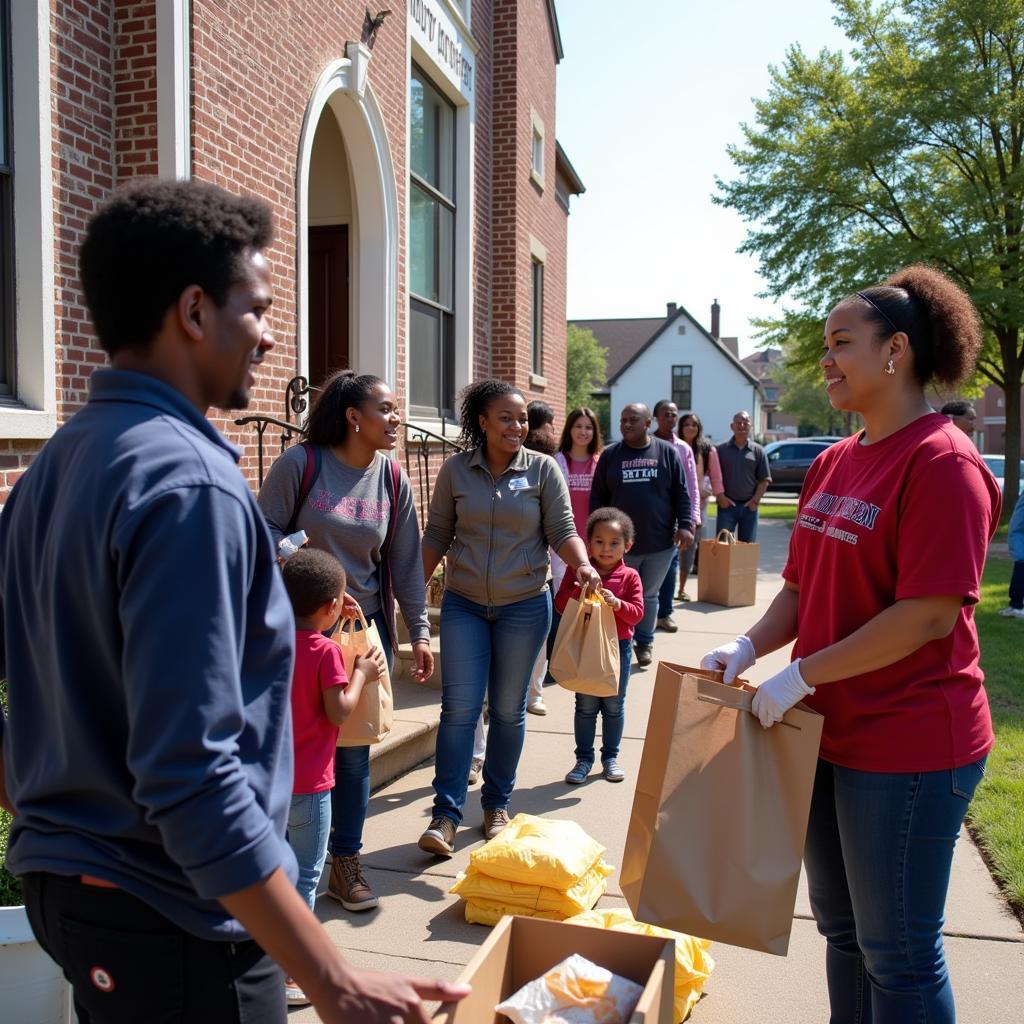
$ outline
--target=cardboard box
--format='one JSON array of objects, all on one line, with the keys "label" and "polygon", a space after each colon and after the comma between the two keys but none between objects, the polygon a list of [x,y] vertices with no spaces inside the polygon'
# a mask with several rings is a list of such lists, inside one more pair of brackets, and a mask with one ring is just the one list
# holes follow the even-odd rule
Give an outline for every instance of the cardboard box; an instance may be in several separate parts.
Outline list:
[{"label": "cardboard box", "polygon": [[432,1018],[432,1024],[507,1024],[509,1019],[494,1012],[495,1006],[572,954],[577,953],[612,972],[642,985],[644,989],[634,1014],[623,1024],[673,1024],[675,948],[674,940],[573,925],[543,919],[505,916],[495,927],[457,980],[472,985],[472,993],[459,1003],[443,1004]]}]

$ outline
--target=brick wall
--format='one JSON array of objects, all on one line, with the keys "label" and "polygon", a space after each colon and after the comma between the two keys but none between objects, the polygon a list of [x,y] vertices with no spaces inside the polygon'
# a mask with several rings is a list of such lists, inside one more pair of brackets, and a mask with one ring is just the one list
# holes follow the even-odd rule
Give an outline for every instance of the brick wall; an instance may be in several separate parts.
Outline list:
[{"label": "brick wall", "polygon": [[[565,214],[555,195],[555,83],[556,51],[545,0],[496,0],[494,7],[494,81],[493,326],[493,375],[516,383],[531,398],[542,398],[555,408],[559,422],[565,411],[565,266],[566,232]],[[548,386],[531,388],[532,290],[531,235],[545,247],[544,347],[543,374]],[[543,123],[545,136],[544,185],[542,189],[531,179],[533,110]]]}]

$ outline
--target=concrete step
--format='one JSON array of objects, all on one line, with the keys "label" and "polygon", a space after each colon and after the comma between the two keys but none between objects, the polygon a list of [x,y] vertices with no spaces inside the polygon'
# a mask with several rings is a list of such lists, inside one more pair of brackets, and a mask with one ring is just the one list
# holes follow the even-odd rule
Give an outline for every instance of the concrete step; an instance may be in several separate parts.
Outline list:
[{"label": "concrete step", "polygon": [[392,683],[395,704],[394,721],[391,733],[380,743],[370,747],[370,772],[371,790],[377,790],[433,756],[436,736],[440,715],[440,693],[435,689],[400,677],[396,671]]}]

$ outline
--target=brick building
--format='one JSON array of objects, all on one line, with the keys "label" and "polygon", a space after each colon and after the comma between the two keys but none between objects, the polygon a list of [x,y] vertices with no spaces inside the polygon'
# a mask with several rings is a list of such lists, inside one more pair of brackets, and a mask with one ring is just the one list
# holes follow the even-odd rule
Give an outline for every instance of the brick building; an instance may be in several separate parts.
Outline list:
[{"label": "brick building", "polygon": [[[568,204],[583,186],[556,141],[555,69],[562,52],[554,0],[410,0],[387,17],[374,19],[361,0],[3,0],[0,14],[0,501],[52,431],[85,402],[91,370],[104,363],[80,297],[76,252],[89,215],[114,186],[138,175],[199,178],[263,197],[274,209],[278,234],[273,249],[275,350],[264,364],[250,410],[281,416],[286,382],[299,373],[315,384],[331,369],[347,365],[392,381],[409,421],[449,436],[457,390],[476,377],[495,374],[562,409],[565,389],[565,265]],[[247,452],[242,468],[256,481],[255,433],[220,416],[216,424]]]}]

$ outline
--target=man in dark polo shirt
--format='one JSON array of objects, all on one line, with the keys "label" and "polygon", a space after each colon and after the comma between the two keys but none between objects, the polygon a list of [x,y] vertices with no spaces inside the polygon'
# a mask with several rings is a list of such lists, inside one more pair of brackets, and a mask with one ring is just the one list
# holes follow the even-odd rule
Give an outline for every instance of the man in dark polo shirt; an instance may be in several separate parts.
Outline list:
[{"label": "man in dark polo shirt", "polygon": [[754,542],[757,536],[758,506],[771,480],[767,457],[762,446],[750,440],[751,419],[749,412],[741,411],[735,414],[731,423],[732,439],[717,446],[724,488],[723,493],[715,495],[717,506],[716,533],[724,528],[736,534],[739,541]]},{"label": "man in dark polo shirt", "polygon": [[309,995],[324,1022],[425,1021],[422,999],[461,998],[464,988],[357,970],[345,962],[294,887],[295,861],[284,838],[292,786],[291,680],[294,622],[268,529],[237,465],[240,454],[206,418],[208,408],[245,408],[260,364],[273,345],[267,315],[272,300],[269,207],[208,184],[146,180],[116,192],[89,224],[79,261],[86,302],[111,367],[94,371],[87,405],[56,432],[12,490],[0,520],[0,672],[8,682],[9,716],[0,716],[0,803],[15,813],[6,866],[21,877],[32,932],[71,982],[78,1021],[88,1024],[175,1020],[198,1024],[284,1024],[287,1016],[282,965]]}]

